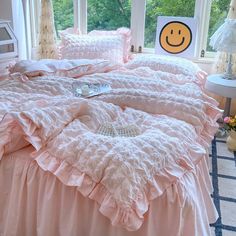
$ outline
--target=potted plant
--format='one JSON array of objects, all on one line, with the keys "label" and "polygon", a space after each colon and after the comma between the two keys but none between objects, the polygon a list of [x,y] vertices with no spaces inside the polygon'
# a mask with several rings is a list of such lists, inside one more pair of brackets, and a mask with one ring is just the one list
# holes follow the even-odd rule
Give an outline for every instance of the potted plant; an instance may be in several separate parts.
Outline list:
[{"label": "potted plant", "polygon": [[226,141],[227,145],[229,150],[234,151],[236,151],[236,115],[233,117],[226,117],[224,118],[225,128],[229,131],[229,135]]}]

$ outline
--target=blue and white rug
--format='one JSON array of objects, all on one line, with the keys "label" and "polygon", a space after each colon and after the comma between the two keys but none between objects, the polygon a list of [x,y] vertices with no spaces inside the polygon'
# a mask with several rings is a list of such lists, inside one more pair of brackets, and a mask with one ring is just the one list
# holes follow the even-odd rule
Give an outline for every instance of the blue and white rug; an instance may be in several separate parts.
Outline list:
[{"label": "blue and white rug", "polygon": [[214,200],[215,205],[219,214],[219,218],[216,223],[211,225],[213,234],[211,235],[222,236],[236,236],[236,152],[230,152],[227,148],[226,144],[225,139],[219,139],[217,138],[212,141],[212,145],[210,153],[211,161],[210,169],[210,173],[212,177],[212,181],[214,190],[212,197]]}]

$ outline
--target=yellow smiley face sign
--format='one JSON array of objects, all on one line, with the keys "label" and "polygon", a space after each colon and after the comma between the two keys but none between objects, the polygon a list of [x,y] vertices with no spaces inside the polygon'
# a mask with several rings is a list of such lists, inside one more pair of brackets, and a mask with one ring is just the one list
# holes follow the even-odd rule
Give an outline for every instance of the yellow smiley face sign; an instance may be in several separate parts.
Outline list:
[{"label": "yellow smiley face sign", "polygon": [[155,51],[157,54],[170,55],[175,55],[182,56],[187,58],[191,58],[195,56],[196,37],[197,33],[197,19],[192,17],[182,17],[162,16],[158,16],[157,23],[157,29],[156,38]]},{"label": "yellow smiley face sign", "polygon": [[161,47],[167,52],[173,54],[177,54],[185,51],[190,45],[192,41],[192,32],[188,25],[182,22],[178,21],[171,21],[164,25],[164,26],[161,31],[159,37],[159,42]]}]

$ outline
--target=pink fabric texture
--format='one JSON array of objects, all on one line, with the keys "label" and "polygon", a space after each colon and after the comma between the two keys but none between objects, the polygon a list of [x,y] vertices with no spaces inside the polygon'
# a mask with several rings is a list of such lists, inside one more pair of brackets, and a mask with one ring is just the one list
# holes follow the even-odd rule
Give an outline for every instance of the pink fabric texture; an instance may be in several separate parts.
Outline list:
[{"label": "pink fabric texture", "polygon": [[110,62],[106,60],[99,59],[95,60],[85,59],[76,60],[76,59],[72,60],[64,59],[65,60],[43,59],[38,61],[30,60],[23,60],[17,63],[11,67],[9,71],[12,78],[17,78],[23,81],[25,81],[29,78],[38,76],[49,75],[64,76],[73,78],[77,78],[79,77],[97,72],[107,72],[119,67],[119,65]]},{"label": "pink fabric texture", "polygon": [[[34,150],[31,146],[16,152],[4,156],[0,163],[0,185],[1,189],[0,194],[0,235],[4,236],[19,235],[30,236],[34,235],[41,236],[65,236],[63,235],[78,236],[143,236],[163,235],[168,236],[188,236],[211,235],[208,224],[215,221],[217,217],[210,195],[212,191],[208,169],[205,158],[200,161],[193,171],[186,172],[181,178],[177,179],[177,184],[173,184],[159,197],[150,202],[149,210],[144,216],[144,222],[139,230],[131,232],[122,228],[114,227],[107,218],[102,215],[99,211],[99,205],[95,202],[81,195],[77,188],[64,185],[52,173],[43,171],[33,159],[30,155]],[[182,203],[183,193],[186,200]]]},{"label": "pink fabric texture", "polygon": [[147,54],[145,55],[138,55],[132,60],[128,63],[126,64],[126,68],[130,69],[134,69],[140,67],[147,67],[153,70],[158,71],[170,72],[175,74],[179,74],[189,76],[190,80],[193,76],[194,75],[198,77],[198,78],[203,80],[206,76],[207,74],[203,71],[195,64],[188,60],[183,58],[171,56],[166,56],[151,54]]},{"label": "pink fabric texture", "polygon": [[[186,220],[190,222],[196,222],[200,232],[209,232],[208,222],[212,217],[214,210],[208,191],[195,199],[198,191],[189,191],[187,183],[181,182],[185,176],[192,176],[192,184],[199,189],[209,187],[209,177],[205,169],[204,179],[199,187],[198,165],[205,162],[207,155],[209,144],[218,126],[216,121],[221,114],[216,101],[206,95],[202,89],[204,77],[198,75],[200,71],[196,66],[194,71],[189,70],[188,74],[175,72],[186,69],[178,63],[174,65],[164,58],[162,72],[158,69],[145,67],[138,67],[131,70],[126,68],[120,68],[107,73],[100,73],[82,77],[80,81],[84,82],[109,83],[113,90],[109,93],[87,100],[73,96],[72,86],[76,80],[63,77],[45,76],[23,83],[17,80],[4,81],[1,85],[0,98],[0,113],[2,120],[0,124],[0,160],[7,148],[10,153],[11,141],[20,136],[33,146],[35,151],[32,155],[40,167],[57,177],[64,185],[74,187],[83,195],[95,200],[99,205],[99,212],[108,217],[113,225],[120,226],[130,231],[139,230],[142,226],[152,200],[160,199],[171,188],[174,195],[178,196],[179,205],[184,206],[188,199],[194,199],[188,206],[191,210],[187,211],[192,217]],[[107,121],[120,126],[134,124],[141,128],[141,135],[131,138],[118,137],[114,138],[101,135],[96,133],[100,126]],[[201,209],[206,199],[209,209],[196,212],[196,208]],[[179,235],[189,235],[190,229],[180,231]],[[195,213],[201,217],[193,217]]]},{"label": "pink fabric texture", "polygon": [[103,59],[108,60],[115,63],[123,63],[124,46],[125,40],[123,36],[119,35],[105,35],[97,37],[93,37],[88,35],[63,34],[61,37],[61,41],[60,50],[61,59]]},{"label": "pink fabric texture", "polygon": [[[130,109],[123,111],[107,103],[93,102],[87,104],[83,101],[76,102],[69,99],[66,102],[58,99],[44,109],[12,114],[12,122],[5,124],[6,116],[2,123],[5,132],[10,133],[15,124],[21,126],[22,130],[21,135],[39,151],[34,154],[38,164],[46,171],[53,172],[65,185],[74,186],[85,196],[89,196],[101,204],[100,210],[105,216],[109,217],[114,225],[122,226],[130,230],[138,230],[143,222],[143,215],[148,209],[149,202],[161,195],[172,183],[175,179],[181,177],[187,170],[194,169],[194,164],[198,163],[207,153],[198,143],[202,143],[186,123],[170,119],[166,120],[166,116],[156,117]],[[109,122],[113,122],[112,117],[121,117],[115,122],[130,122],[142,127],[142,135],[134,138],[113,138],[95,134],[100,122],[105,119]],[[167,155],[170,142],[174,148],[171,155]],[[183,141],[181,146],[178,139],[173,139],[172,136],[177,136]],[[191,139],[194,140],[189,148],[188,144]],[[69,115],[62,118],[62,112]],[[52,109],[60,104],[60,108]],[[152,132],[158,128],[159,132]],[[123,149],[126,143],[127,149]]]},{"label": "pink fabric texture", "polygon": [[64,30],[59,31],[59,34],[61,38],[64,34],[70,34],[81,35],[81,34],[80,30],[73,27],[70,27]]},{"label": "pink fabric texture", "polygon": [[118,35],[122,36],[124,39],[124,47],[123,58],[124,62],[128,62],[131,56],[130,54],[131,42],[131,30],[127,28],[123,27],[121,28],[116,29],[118,30],[108,31],[98,30],[94,30],[88,33],[89,36],[94,36],[92,37],[101,36]]}]

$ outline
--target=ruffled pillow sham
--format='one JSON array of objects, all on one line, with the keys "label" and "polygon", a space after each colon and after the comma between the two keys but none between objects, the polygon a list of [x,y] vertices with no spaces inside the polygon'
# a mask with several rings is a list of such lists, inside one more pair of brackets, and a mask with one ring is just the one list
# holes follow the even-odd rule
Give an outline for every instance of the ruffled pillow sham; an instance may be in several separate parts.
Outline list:
[{"label": "ruffled pillow sham", "polygon": [[114,35],[94,37],[87,35],[83,35],[65,34],[61,36],[60,55],[62,59],[105,59],[117,63],[123,63],[124,38],[122,36]]},{"label": "ruffled pillow sham", "polygon": [[73,27],[70,27],[64,30],[59,31],[59,34],[60,38],[64,36],[62,35],[69,34],[81,35],[81,34],[80,30]]},{"label": "ruffled pillow sham", "polygon": [[89,36],[107,36],[112,35],[123,36],[124,40],[123,57],[124,62],[128,62],[131,56],[130,52],[131,44],[131,30],[128,28],[122,27],[115,30],[108,31],[102,30],[94,30],[88,33]]}]

